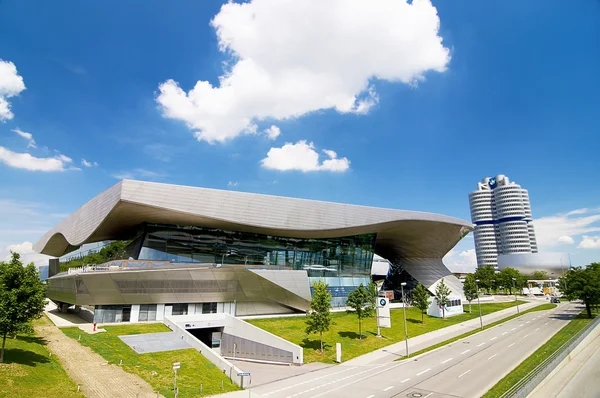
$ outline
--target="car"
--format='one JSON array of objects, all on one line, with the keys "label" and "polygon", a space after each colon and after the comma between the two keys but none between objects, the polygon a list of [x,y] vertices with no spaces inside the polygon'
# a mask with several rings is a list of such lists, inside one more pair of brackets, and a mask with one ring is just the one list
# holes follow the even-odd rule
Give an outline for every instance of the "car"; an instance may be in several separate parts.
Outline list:
[{"label": "car", "polygon": [[556,304],[560,303],[560,301],[558,297],[552,297],[550,301],[552,303],[558,303]]}]

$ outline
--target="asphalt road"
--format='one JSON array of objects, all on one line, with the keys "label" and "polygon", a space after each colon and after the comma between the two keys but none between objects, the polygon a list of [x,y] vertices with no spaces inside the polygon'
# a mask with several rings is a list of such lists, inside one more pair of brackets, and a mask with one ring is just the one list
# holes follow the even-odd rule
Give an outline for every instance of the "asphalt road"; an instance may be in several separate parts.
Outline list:
[{"label": "asphalt road", "polygon": [[517,318],[439,349],[410,360],[389,363],[358,366],[341,365],[256,387],[251,390],[251,396],[275,398],[341,397],[349,398],[410,397],[434,398],[449,397],[479,397],[486,392],[511,370],[530,355],[581,311],[580,307],[570,303],[564,303],[554,310],[533,312]]}]

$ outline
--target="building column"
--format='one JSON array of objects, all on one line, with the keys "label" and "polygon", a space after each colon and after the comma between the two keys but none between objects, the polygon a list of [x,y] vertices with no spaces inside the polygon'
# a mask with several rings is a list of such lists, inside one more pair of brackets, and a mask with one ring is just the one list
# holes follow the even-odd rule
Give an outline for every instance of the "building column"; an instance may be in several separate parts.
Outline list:
[{"label": "building column", "polygon": [[130,323],[135,323],[139,322],[139,319],[140,305],[132,305],[131,310],[130,319]]}]

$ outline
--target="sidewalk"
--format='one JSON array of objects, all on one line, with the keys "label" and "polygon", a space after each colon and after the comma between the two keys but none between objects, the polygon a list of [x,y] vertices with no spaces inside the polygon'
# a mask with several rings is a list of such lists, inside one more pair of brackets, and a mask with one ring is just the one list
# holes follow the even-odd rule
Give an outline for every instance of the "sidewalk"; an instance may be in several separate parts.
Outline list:
[{"label": "sidewalk", "polygon": [[[408,343],[410,352],[415,352],[463,334],[480,328],[480,321],[478,317],[464,322],[433,331],[413,338],[409,338]],[[376,364],[389,363],[397,359],[406,355],[406,347],[405,340],[388,346],[350,360],[342,363],[349,366],[360,366]],[[495,312],[482,317],[484,326],[516,314],[516,307],[512,307],[507,309]],[[546,303],[546,300],[534,299],[525,304],[518,306],[521,312]]]}]

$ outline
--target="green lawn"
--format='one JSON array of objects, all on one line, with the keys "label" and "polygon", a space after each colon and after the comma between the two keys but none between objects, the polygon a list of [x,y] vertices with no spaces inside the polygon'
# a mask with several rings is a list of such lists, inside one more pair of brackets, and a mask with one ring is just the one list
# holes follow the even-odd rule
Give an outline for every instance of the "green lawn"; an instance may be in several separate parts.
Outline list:
[{"label": "green lawn", "polygon": [[[83,397],[83,394],[77,392],[77,386],[68,376],[56,357],[50,357],[45,340],[41,337],[34,335],[20,335],[15,339],[10,338],[6,340],[5,363],[0,365],[0,397],[8,397],[12,398],[23,397],[35,397],[60,398]],[[34,321],[34,325],[45,325],[51,322],[44,317]]]},{"label": "green lawn", "polygon": [[[307,336],[305,332],[305,317],[295,317],[271,318],[248,320],[248,322],[303,347],[304,351],[304,363],[319,362],[333,363],[335,359],[335,343],[339,342],[342,344],[343,360],[345,361],[397,342],[404,340],[403,313],[402,309],[391,310],[392,328],[386,329],[381,329],[382,338],[375,337],[377,330],[375,317],[363,321],[363,340],[358,340],[358,323],[355,315],[344,313],[332,313],[334,324],[323,336],[325,347],[325,353],[320,353],[320,343],[318,335],[314,334]],[[425,316],[425,322],[421,324],[421,315],[419,310],[415,308],[407,308],[407,321],[409,338],[448,326],[479,317],[478,306],[473,304],[473,312],[459,315],[444,319]],[[483,315],[515,306],[515,302],[507,303],[490,303],[481,305]],[[465,310],[470,309],[465,304]],[[519,304],[526,303],[519,300]]]},{"label": "green lawn", "polygon": [[[490,398],[499,397],[512,386],[519,381],[544,360],[553,353],[575,334],[591,322],[594,318],[588,318],[585,310],[559,331],[549,340],[499,382],[489,391],[484,396],[484,398]],[[593,313],[595,317],[599,313]]]},{"label": "green lawn", "polygon": [[[80,343],[91,348],[110,363],[117,364],[122,360],[125,371],[138,375],[145,380],[156,390],[165,396],[173,396],[173,375],[172,364],[179,361],[182,367],[178,370],[177,379],[180,398],[218,394],[240,389],[214,365],[194,349],[189,349],[155,353],[138,354],[117,337],[124,335],[163,332],[171,331],[162,324],[144,324],[142,325],[103,326],[108,332],[91,335],[81,332],[78,328],[65,328],[61,329],[67,336],[76,339],[81,335]],[[203,390],[200,394],[200,384],[202,384]],[[223,381],[224,390],[220,388]]]}]

